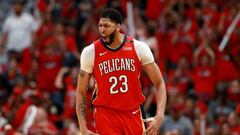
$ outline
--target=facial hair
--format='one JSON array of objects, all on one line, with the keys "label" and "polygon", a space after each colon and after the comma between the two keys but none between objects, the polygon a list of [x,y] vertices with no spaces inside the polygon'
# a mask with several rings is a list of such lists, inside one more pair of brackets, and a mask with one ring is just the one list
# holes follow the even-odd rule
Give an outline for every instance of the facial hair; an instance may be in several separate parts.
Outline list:
[{"label": "facial hair", "polygon": [[108,36],[109,40],[110,41],[104,41],[105,44],[109,46],[110,45],[111,45],[113,41],[115,36],[115,31],[117,30],[115,30]]}]

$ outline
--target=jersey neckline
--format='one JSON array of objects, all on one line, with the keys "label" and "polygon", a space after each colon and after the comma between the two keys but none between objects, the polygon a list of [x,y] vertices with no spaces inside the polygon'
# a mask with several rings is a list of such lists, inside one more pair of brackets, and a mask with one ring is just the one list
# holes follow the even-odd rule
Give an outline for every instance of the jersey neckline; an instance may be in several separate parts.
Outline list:
[{"label": "jersey neckline", "polygon": [[111,51],[115,52],[122,48],[125,43],[126,43],[126,38],[127,40],[126,36],[127,38],[126,34],[124,34],[124,38],[122,43],[121,44],[118,48],[114,48],[114,49],[109,47],[103,40],[103,39],[100,38],[100,40],[103,46],[107,49]]}]

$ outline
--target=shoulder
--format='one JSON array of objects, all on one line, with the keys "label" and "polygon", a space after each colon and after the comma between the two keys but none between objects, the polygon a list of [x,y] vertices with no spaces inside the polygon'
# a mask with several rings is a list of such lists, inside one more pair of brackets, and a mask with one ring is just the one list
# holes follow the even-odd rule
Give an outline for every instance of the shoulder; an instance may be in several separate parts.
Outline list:
[{"label": "shoulder", "polygon": [[134,41],[133,39],[135,49],[146,49],[150,47],[144,42],[134,39]]},{"label": "shoulder", "polygon": [[93,68],[92,68],[94,64],[95,53],[95,49],[94,44],[92,44],[88,45],[88,46],[84,48],[81,54],[81,61],[80,59],[81,63],[81,69],[89,73],[92,73]]},{"label": "shoulder", "polygon": [[141,54],[146,52],[147,50],[147,53],[149,49],[150,51],[150,47],[144,42],[134,39],[133,41],[134,43],[134,47],[137,53],[139,54],[140,53]]},{"label": "shoulder", "polygon": [[142,65],[144,65],[154,62],[154,58],[152,53],[148,45],[145,43],[141,41],[135,39],[133,40],[134,42],[134,47],[138,57],[139,57],[139,59]]},{"label": "shoulder", "polygon": [[94,59],[95,55],[95,48],[93,43],[89,45],[84,48],[81,54],[81,58],[86,59],[90,60],[88,59]]},{"label": "shoulder", "polygon": [[91,44],[87,46],[83,49],[82,53],[87,54],[85,55],[93,54],[93,53],[95,50],[94,43]]}]

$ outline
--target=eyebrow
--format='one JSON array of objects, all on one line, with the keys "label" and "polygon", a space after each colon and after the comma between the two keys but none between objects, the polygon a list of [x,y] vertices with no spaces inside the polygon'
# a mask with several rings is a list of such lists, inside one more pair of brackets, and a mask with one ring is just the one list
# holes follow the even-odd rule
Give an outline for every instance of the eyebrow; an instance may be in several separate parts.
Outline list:
[{"label": "eyebrow", "polygon": [[113,23],[111,22],[102,22],[101,24],[101,21],[99,21],[98,25],[102,24],[106,25],[107,23],[107,25],[111,25]]}]

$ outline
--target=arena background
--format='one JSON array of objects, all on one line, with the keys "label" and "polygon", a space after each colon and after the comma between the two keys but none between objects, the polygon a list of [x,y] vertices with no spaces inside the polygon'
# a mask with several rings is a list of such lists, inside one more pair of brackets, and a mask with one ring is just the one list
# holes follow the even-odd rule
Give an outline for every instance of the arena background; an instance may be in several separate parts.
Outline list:
[{"label": "arena background", "polygon": [[[163,135],[240,135],[240,20],[240,0],[234,0],[109,0],[0,0],[0,128],[0,135],[17,135],[24,134],[35,135],[38,131],[42,135],[75,135],[80,134],[75,113],[75,95],[77,76],[79,68],[79,57],[83,48],[98,38],[98,16],[101,9],[107,7],[117,8],[123,14],[124,20],[121,28],[123,33],[127,33],[139,40],[146,42],[150,47],[166,81],[168,97],[165,119],[158,134]],[[156,105],[154,95],[156,91],[144,73],[142,73],[141,79],[143,91],[147,98],[144,107],[147,117],[154,116]],[[95,131],[92,113],[92,106],[89,101],[88,106],[87,120],[89,129]],[[91,100],[91,95],[94,88],[94,80],[89,87],[88,99]],[[17,17],[13,13],[23,7],[24,15]]]}]

